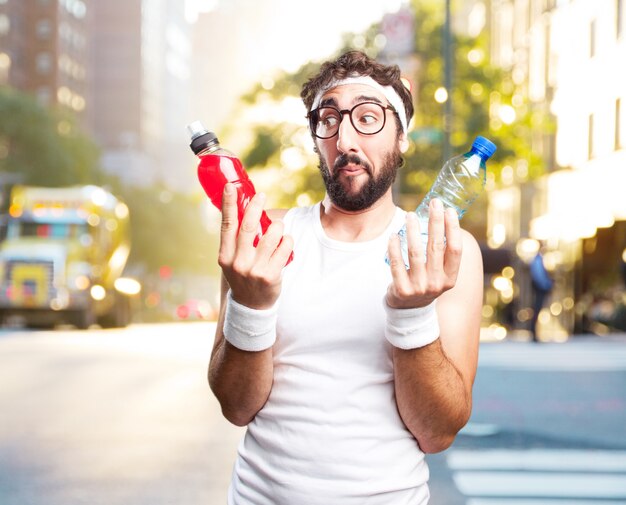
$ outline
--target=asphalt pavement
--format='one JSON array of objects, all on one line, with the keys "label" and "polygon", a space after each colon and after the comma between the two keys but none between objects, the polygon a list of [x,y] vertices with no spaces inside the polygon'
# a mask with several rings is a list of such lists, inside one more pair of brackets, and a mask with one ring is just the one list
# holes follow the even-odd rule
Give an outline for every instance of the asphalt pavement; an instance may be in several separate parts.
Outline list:
[{"label": "asphalt pavement", "polygon": [[428,457],[431,473],[432,503],[436,505],[589,505],[626,504],[626,338],[621,334],[607,337],[573,337],[563,344],[537,344],[529,342],[508,342],[483,344],[480,351],[479,366],[475,384],[473,414],[466,428],[460,433],[452,447],[443,453]]},{"label": "asphalt pavement", "polygon": [[[0,330],[0,505],[218,505],[224,503],[236,448],[244,430],[226,423],[206,383],[206,367],[212,343],[213,325],[209,323],[161,325],[136,325],[124,330],[61,330],[50,332]],[[564,344],[538,344],[510,341],[482,344],[474,392],[473,418],[449,450],[430,456],[432,505],[603,505],[626,504],[626,338],[623,334],[606,337],[574,337]]]}]

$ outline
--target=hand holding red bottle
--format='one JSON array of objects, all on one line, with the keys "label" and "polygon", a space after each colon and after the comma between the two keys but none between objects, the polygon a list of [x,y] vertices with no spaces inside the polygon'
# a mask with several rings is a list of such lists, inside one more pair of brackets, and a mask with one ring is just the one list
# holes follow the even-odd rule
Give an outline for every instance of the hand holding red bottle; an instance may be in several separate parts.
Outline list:
[{"label": "hand holding red bottle", "polygon": [[272,307],[280,295],[282,274],[282,270],[292,254],[293,242],[291,237],[283,234],[283,225],[281,221],[272,222],[258,241],[256,248],[254,244],[265,201],[265,195],[257,194],[251,199],[244,212],[240,228],[239,225],[236,187],[229,183],[225,185],[222,201],[222,222],[218,262],[231,289],[233,298],[239,303],[254,309],[266,309]]},{"label": "hand holding red bottle", "polygon": [[[190,146],[191,150],[201,159],[198,168],[198,178],[203,188],[216,208],[221,209],[223,192],[226,183],[232,183],[236,196],[236,204],[238,212],[238,222],[241,227],[244,211],[256,192],[253,183],[249,178],[241,162],[235,155],[221,147],[218,138],[213,132],[209,132],[200,122],[190,123],[187,128],[192,140]],[[271,221],[263,209],[256,224],[254,246],[256,246],[263,234],[265,234],[271,223]],[[293,260],[293,252],[288,258],[285,265]]]}]

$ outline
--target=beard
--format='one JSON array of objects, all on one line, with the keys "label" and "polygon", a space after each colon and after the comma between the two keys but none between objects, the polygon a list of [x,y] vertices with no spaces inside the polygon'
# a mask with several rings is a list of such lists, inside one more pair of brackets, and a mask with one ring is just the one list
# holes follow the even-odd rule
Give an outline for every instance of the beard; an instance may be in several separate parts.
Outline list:
[{"label": "beard", "polygon": [[[398,169],[402,163],[402,157],[399,149],[395,149],[385,155],[379,174],[374,177],[371,165],[357,156],[341,154],[335,161],[332,175],[325,161],[320,156],[320,163],[319,168],[329,197],[332,203],[338,207],[347,211],[361,211],[369,208],[384,195],[395,181]],[[359,166],[365,170],[368,179],[359,189],[351,190],[351,188],[359,176],[349,176],[346,183],[341,181],[341,169],[350,163]]]}]

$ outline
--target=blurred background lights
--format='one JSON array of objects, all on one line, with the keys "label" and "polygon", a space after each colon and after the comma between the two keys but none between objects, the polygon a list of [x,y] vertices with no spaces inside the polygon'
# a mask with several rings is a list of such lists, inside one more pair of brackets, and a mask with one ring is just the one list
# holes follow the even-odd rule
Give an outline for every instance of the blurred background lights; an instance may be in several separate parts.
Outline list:
[{"label": "blurred background lights", "polygon": [[510,266],[507,266],[503,268],[502,272],[502,276],[508,279],[512,279],[514,277],[515,273],[515,272],[514,268]]},{"label": "blurred background lights", "polygon": [[472,96],[477,97],[477,98],[482,96],[484,90],[483,86],[479,83],[476,82],[471,85],[470,91],[472,95]]},{"label": "blurred background lights", "polygon": [[500,223],[494,225],[490,239],[489,237],[490,246],[497,248],[501,246],[505,243],[506,239],[506,228],[504,224]]},{"label": "blurred background lights", "polygon": [[297,171],[303,169],[307,166],[307,159],[303,154],[300,148],[296,147],[289,147],[281,151],[281,164],[289,170],[292,171]]},{"label": "blurred background lights", "polygon": [[509,105],[501,105],[498,111],[498,115],[501,120],[504,124],[509,125],[516,121],[516,115],[515,111],[513,107]]},{"label": "blurred background lights", "polygon": [[407,89],[411,92],[412,92],[412,84],[410,79],[406,77],[402,76],[404,77],[401,77],[401,81],[402,83],[405,87]]},{"label": "blurred background lights", "polygon": [[476,66],[480,64],[483,61],[484,55],[483,51],[479,49],[473,49],[468,52],[468,57],[467,55],[468,60],[471,65]]},{"label": "blurred background lights", "polygon": [[444,103],[447,101],[448,97],[448,92],[445,87],[440,87],[435,91],[434,96],[435,100],[439,103]]},{"label": "blurred background lights", "polygon": [[103,300],[106,296],[106,291],[103,286],[99,285],[93,285],[91,288],[90,292],[91,296],[94,300],[99,301]]},{"label": "blurred background lights", "polygon": [[539,251],[539,243],[537,240],[526,238],[518,241],[515,250],[517,254],[525,263],[529,263],[533,258]]}]

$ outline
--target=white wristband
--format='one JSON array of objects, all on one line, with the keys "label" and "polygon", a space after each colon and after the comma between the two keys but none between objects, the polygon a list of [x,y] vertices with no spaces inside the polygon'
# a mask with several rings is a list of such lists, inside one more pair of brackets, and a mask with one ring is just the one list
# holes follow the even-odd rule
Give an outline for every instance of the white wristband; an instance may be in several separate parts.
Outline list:
[{"label": "white wristband", "polygon": [[235,301],[232,297],[230,289],[227,295],[227,304],[223,329],[225,339],[234,346],[245,351],[261,351],[272,347],[276,339],[276,326],[278,307],[278,303],[269,309],[260,310],[247,307]]},{"label": "white wristband", "polygon": [[384,308],[387,316],[385,328],[385,336],[390,343],[394,346],[403,349],[413,349],[425,346],[433,342],[439,337],[440,331],[437,314],[434,301],[425,307],[406,309],[398,309],[389,307],[385,301],[383,301]]}]

